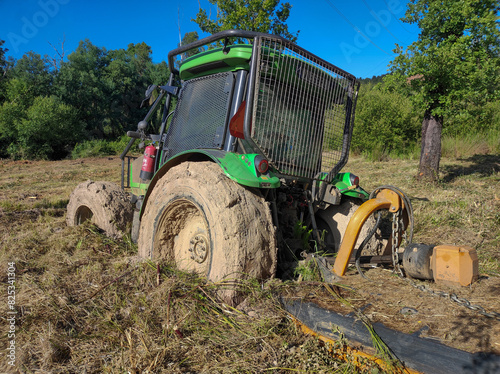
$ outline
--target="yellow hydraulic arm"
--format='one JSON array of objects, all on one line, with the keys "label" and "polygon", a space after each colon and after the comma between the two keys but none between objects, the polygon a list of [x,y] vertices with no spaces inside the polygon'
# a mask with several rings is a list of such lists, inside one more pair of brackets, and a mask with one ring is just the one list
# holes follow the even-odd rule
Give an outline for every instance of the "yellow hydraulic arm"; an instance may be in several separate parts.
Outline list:
[{"label": "yellow hydraulic arm", "polygon": [[[466,286],[478,279],[478,259],[475,249],[468,246],[444,245],[431,246],[418,244],[408,246],[403,253],[403,266],[407,275],[419,279],[432,279],[437,282]],[[409,211],[411,207],[405,206],[405,201],[401,195],[389,188],[381,187],[375,196],[361,205],[352,216],[348,224],[344,238],[340,246],[332,271],[339,276],[344,276],[362,227],[370,215],[377,210],[386,209],[393,214],[401,210],[403,221],[403,232],[409,224]],[[390,237],[386,250],[396,250],[391,246],[400,244],[401,237],[397,238],[397,243],[393,243],[394,238]],[[398,234],[393,231],[393,235]]]},{"label": "yellow hydraulic arm", "polygon": [[395,213],[400,209],[404,209],[404,205],[400,196],[394,191],[387,189],[381,189],[374,198],[371,199],[362,204],[356,211],[351,218],[347,227],[345,235],[340,247],[333,269],[334,273],[340,276],[344,275],[362,227],[369,216],[375,211],[383,209],[388,209],[391,213]]}]

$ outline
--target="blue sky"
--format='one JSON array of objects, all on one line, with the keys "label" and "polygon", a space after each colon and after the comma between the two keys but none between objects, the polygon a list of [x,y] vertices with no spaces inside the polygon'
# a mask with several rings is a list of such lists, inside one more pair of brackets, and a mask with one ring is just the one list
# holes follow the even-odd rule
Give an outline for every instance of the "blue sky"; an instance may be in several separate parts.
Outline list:
[{"label": "blue sky", "polygon": [[[205,36],[191,19],[195,17],[200,5],[206,9],[211,9],[208,0],[151,0],[147,1],[119,0],[0,0],[0,39],[5,40],[4,46],[10,50],[6,54],[17,59],[30,50],[43,55],[55,56],[56,52],[50,44],[60,49],[61,43],[64,39],[66,56],[77,48],[79,41],[87,38],[95,45],[109,49],[126,48],[128,44],[144,42],[152,47],[154,62],[166,60],[168,51],[177,47],[179,40],[179,27],[181,36],[190,31],[197,31],[201,37]],[[404,16],[407,0],[287,0],[293,7],[287,23],[290,31],[300,30],[297,44],[322,58],[359,77],[365,78],[386,73],[388,64],[395,56],[393,52],[396,43],[406,46],[418,38],[418,28],[414,25],[403,24],[399,19]],[[212,5],[212,15],[216,11]]]}]

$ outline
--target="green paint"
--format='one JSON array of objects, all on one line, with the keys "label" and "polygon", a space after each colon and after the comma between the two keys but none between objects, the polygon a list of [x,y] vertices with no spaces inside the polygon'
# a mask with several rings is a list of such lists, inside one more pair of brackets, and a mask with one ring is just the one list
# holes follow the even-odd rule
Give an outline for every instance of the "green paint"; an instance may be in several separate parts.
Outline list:
[{"label": "green paint", "polygon": [[365,190],[358,186],[353,186],[350,179],[351,175],[350,171],[345,173],[338,173],[332,181],[331,183],[335,185],[335,187],[339,190],[341,194],[365,200],[369,199],[369,194]]},{"label": "green paint", "polygon": [[133,166],[131,163],[130,168],[130,185],[132,194],[137,195],[135,196],[140,196],[145,194],[147,189],[149,185],[149,183],[134,183],[132,178],[133,172]]},{"label": "green paint", "polygon": [[202,76],[228,71],[245,70],[249,70],[249,63],[252,53],[252,46],[237,44],[238,45],[228,46],[226,49],[222,48],[213,49],[193,56],[185,60],[182,64],[179,70],[181,79],[186,80]]},{"label": "green paint", "polygon": [[199,160],[199,155],[202,154],[215,162],[220,166],[227,177],[244,186],[260,188],[277,188],[281,185],[279,178],[273,174],[271,170],[264,174],[261,173],[256,170],[254,161],[257,154],[238,154],[212,149],[199,149],[181,152],[173,158],[167,161],[158,172],[160,176],[166,173],[172,167],[186,161],[194,159]]},{"label": "green paint", "polygon": [[215,157],[215,161],[219,164],[226,175],[231,179],[238,183],[249,187],[266,188],[277,188],[281,185],[278,177],[274,176],[269,169],[267,173],[262,174],[256,170],[254,161],[257,154],[242,154],[228,153],[224,152],[224,157]]},{"label": "green paint", "polygon": [[264,174],[257,171],[255,164],[255,159],[258,154],[243,154],[227,153],[223,159],[219,160],[221,166],[227,175],[237,183],[251,187],[266,188],[278,188],[280,184],[279,178],[277,177],[269,170]]}]

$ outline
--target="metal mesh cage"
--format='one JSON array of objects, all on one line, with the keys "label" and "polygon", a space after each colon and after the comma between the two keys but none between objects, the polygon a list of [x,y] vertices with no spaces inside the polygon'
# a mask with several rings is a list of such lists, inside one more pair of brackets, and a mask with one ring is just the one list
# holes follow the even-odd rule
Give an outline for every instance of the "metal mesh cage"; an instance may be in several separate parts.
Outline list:
[{"label": "metal mesh cage", "polygon": [[272,166],[284,175],[313,179],[317,179],[320,172],[330,173],[341,168],[347,159],[353,120],[354,106],[358,84],[354,77],[297,47],[280,39],[258,38],[257,54],[258,62],[256,66],[251,138],[265,155]]},{"label": "metal mesh cage", "polygon": [[180,92],[177,106],[170,126],[167,133],[166,145],[168,145],[166,159],[170,158],[183,151],[200,148],[213,148],[220,149],[223,143],[225,126],[227,119],[227,113],[233,86],[233,75],[229,72],[193,79],[185,82]]}]

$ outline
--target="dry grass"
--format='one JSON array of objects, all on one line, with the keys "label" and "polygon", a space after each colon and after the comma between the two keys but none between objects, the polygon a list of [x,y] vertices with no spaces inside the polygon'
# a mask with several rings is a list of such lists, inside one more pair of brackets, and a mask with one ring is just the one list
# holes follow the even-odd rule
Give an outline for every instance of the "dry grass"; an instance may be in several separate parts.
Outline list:
[{"label": "dry grass", "polygon": [[[17,266],[16,303],[19,312],[17,322],[17,364],[20,372],[81,373],[116,373],[120,372],[143,373],[190,373],[325,372],[333,367],[349,367],[349,363],[336,362],[317,341],[301,334],[274,298],[277,288],[284,286],[279,282],[266,284],[265,289],[251,282],[239,285],[248,298],[237,310],[217,300],[216,289],[225,285],[211,285],[194,275],[177,272],[166,264],[156,264],[138,261],[134,246],[128,241],[114,241],[105,237],[89,224],[70,230],[58,224],[43,230],[38,218],[33,224],[38,234],[28,235],[18,245],[19,251],[5,251],[1,262],[15,261]],[[57,239],[48,234],[58,227],[61,229]]]},{"label": "dry grass", "polygon": [[[119,181],[119,160],[115,158],[52,162],[0,162],[0,281],[6,286],[8,262],[16,262],[16,305],[18,312],[16,323],[17,371],[29,373],[289,373],[356,372],[353,363],[336,361],[316,339],[304,336],[275,300],[279,291],[290,286],[277,280],[262,285],[251,282],[239,285],[248,298],[238,309],[229,308],[217,299],[216,288],[225,286],[207,284],[196,276],[179,272],[167,265],[138,261],[135,246],[127,238],[117,241],[107,238],[90,225],[73,228],[67,227],[64,221],[65,207],[70,192],[78,183],[87,179]],[[446,160],[442,163],[443,181],[440,185],[418,186],[412,177],[416,172],[416,161],[393,161],[373,163],[355,157],[346,169],[359,175],[364,186],[369,190],[383,184],[396,185],[408,193],[414,203],[416,226],[415,240],[424,242],[469,244],[479,251],[481,273],[499,274],[500,214],[500,156],[484,156],[465,160]],[[3,319],[6,314],[7,296],[4,290],[0,296],[0,312]],[[0,372],[15,372],[2,360]],[[6,351],[7,340],[3,331],[0,349]],[[377,372],[377,367],[368,365],[363,371]]]}]

